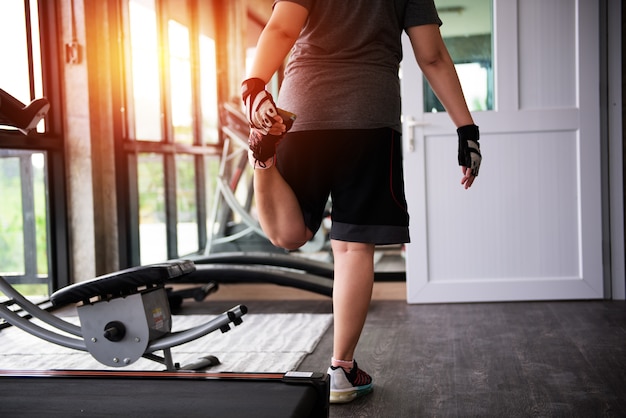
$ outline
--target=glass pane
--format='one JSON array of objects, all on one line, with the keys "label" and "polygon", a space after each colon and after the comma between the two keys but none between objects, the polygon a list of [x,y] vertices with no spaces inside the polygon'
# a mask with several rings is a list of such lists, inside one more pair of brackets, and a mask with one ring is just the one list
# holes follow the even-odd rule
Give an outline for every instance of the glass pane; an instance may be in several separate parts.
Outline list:
[{"label": "glass pane", "polygon": [[185,255],[197,252],[199,248],[198,234],[195,171],[194,157],[191,155],[176,155],[176,162],[177,211],[178,213],[177,227],[178,241],[178,255]]},{"label": "glass pane", "polygon": [[[33,51],[33,62],[34,76],[33,80],[35,92],[35,96],[39,97],[43,96],[42,64],[41,59],[41,51],[39,27],[38,4],[37,0],[30,0],[30,7],[31,29],[31,39]],[[37,127],[41,128],[45,120]],[[38,131],[42,131],[39,128]]]},{"label": "glass pane", "polygon": [[[6,62],[0,66],[0,79],[2,83],[1,88],[26,105],[35,97],[31,97],[29,63],[27,40],[30,36],[32,43],[33,83],[35,96],[39,98],[43,96],[42,86],[41,49],[39,31],[39,21],[37,11],[37,1],[30,1],[30,11],[31,15],[30,28],[27,27],[23,0],[2,0],[0,7],[0,39],[9,41],[0,42],[0,57],[10,57],[10,66]],[[37,132],[43,132],[45,125],[43,120],[37,127]],[[15,129],[10,127],[6,128]]]},{"label": "glass pane", "polygon": [[0,207],[0,274],[9,275],[25,275],[25,263],[22,206],[22,183],[19,156],[11,157],[11,152],[7,150],[2,150],[0,161],[0,193],[3,203]]},{"label": "glass pane", "polygon": [[143,153],[138,156],[138,177],[139,211],[140,255],[141,264],[147,264],[161,262],[167,259],[167,247],[165,201],[164,162],[162,155],[150,153]]},{"label": "glass pane", "polygon": [[189,37],[189,31],[187,27],[171,19],[168,25],[169,37],[170,71],[172,122],[175,142],[180,143],[189,144],[193,144],[193,132],[191,70],[191,65]]},{"label": "glass pane", "polygon": [[[17,281],[25,283],[46,283],[48,275],[48,210],[45,153],[5,149],[0,151],[0,194],[4,203],[0,206],[0,274],[7,276],[22,276]],[[47,294],[47,285],[43,285],[38,294]]]},{"label": "glass pane", "polygon": [[[442,21],[441,32],[447,47],[454,62],[470,111],[476,111],[493,110],[493,99],[494,91],[492,33],[493,24],[492,13],[492,0],[437,0],[437,8]],[[444,111],[443,107],[426,81],[424,79],[424,108],[426,112],[433,112]]]},{"label": "glass pane", "polygon": [[204,144],[215,144],[219,142],[218,127],[218,114],[217,79],[216,46],[215,41],[207,36],[201,34],[200,39],[200,57],[201,79],[202,128],[202,140]]},{"label": "glass pane", "polygon": [[[128,106],[132,109],[129,113],[130,136],[134,139],[149,140],[162,140],[161,105],[161,100],[159,76],[159,55],[157,21],[154,1],[148,0],[130,0],[129,5],[131,61],[132,80],[129,80],[129,90],[133,96],[128,98]],[[132,128],[134,122],[134,131]]]}]

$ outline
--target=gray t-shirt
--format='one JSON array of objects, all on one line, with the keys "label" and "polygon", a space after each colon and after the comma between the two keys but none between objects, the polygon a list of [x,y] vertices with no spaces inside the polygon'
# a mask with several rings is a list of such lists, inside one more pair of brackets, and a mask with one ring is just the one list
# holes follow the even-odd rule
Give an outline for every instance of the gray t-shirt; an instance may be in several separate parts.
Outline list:
[{"label": "gray t-shirt", "polygon": [[293,49],[285,70],[285,75],[277,100],[278,106],[296,114],[297,119],[291,131],[331,129],[370,129],[388,127],[401,131],[400,116],[401,112],[400,89],[398,73],[402,55],[401,34],[405,28],[426,24],[441,24],[432,0],[275,0],[296,2],[309,10],[309,17]]}]

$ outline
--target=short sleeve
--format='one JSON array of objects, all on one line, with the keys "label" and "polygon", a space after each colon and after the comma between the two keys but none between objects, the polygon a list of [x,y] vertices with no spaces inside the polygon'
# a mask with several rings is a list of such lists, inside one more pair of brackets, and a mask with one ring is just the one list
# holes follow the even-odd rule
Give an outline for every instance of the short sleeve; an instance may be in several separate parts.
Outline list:
[{"label": "short sleeve", "polygon": [[404,28],[429,24],[436,24],[441,26],[442,22],[439,17],[433,0],[408,0],[406,5],[404,21]]},{"label": "short sleeve", "polygon": [[273,8],[278,2],[283,1],[289,1],[300,5],[304,7],[308,10],[311,10],[312,4],[315,0],[274,0],[272,7]]}]

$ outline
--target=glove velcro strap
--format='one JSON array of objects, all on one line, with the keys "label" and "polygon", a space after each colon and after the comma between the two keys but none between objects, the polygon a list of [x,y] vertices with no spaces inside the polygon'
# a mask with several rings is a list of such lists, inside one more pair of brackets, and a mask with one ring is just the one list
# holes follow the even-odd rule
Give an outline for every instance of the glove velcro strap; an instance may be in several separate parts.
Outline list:
[{"label": "glove velcro strap", "polygon": [[241,89],[241,94],[244,101],[252,94],[257,94],[265,89],[265,83],[262,79],[258,78],[250,78],[242,82]]},{"label": "glove velcro strap", "polygon": [[465,125],[457,129],[458,136],[460,140],[466,141],[470,140],[478,142],[479,138],[479,130],[478,126],[474,125]]}]

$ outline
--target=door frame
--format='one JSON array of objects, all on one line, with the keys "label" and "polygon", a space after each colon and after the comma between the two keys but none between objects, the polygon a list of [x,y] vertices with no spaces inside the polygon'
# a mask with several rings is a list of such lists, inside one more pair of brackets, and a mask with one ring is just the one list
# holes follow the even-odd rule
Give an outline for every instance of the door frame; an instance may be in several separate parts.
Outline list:
[{"label": "door frame", "polygon": [[624,38],[626,34],[622,23],[626,18],[626,7],[622,7],[622,0],[602,0],[600,4],[601,10],[601,25],[601,85],[607,87],[602,89],[601,111],[603,147],[603,204],[605,208],[603,212],[603,222],[604,241],[608,243],[604,249],[606,264],[605,277],[606,299],[622,300],[626,299],[626,274],[624,225],[626,221],[626,214],[624,206],[624,196],[626,192],[626,171],[624,167],[624,151],[626,147],[623,125],[624,104],[623,103],[624,87],[622,70],[625,50]]}]

